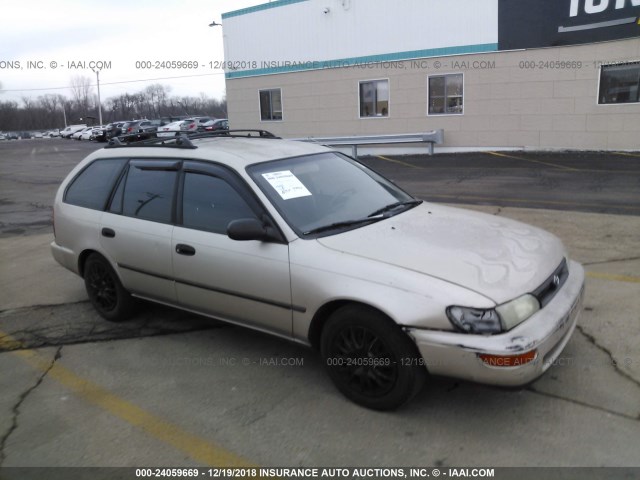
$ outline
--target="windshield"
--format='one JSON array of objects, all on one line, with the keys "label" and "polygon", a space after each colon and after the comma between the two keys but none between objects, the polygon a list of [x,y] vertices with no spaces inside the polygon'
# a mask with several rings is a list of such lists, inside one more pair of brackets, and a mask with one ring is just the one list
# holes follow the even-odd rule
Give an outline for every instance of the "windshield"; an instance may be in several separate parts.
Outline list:
[{"label": "windshield", "polygon": [[412,197],[387,180],[363,165],[343,155],[334,152],[261,163],[248,167],[247,171],[295,232],[303,237],[334,234],[347,229],[357,228],[399,213],[417,204]]}]

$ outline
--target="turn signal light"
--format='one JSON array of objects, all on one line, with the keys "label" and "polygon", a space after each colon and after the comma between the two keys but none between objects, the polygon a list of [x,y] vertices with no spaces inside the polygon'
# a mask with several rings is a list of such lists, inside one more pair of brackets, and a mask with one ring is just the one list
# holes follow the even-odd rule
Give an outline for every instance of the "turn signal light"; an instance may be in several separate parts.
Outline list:
[{"label": "turn signal light", "polygon": [[537,350],[533,350],[526,353],[517,355],[501,355],[479,354],[479,358],[488,366],[503,367],[511,367],[522,366],[535,360],[537,356]]}]

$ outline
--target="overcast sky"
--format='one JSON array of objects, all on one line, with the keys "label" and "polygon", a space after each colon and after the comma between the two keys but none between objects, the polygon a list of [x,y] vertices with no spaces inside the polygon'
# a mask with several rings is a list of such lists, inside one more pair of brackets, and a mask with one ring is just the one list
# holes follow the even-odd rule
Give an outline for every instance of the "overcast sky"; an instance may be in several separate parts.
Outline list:
[{"label": "overcast sky", "polygon": [[[0,82],[3,90],[0,94],[0,100],[19,100],[23,96],[37,97],[49,93],[59,93],[71,97],[69,86],[74,75],[88,76],[95,82],[96,76],[89,67],[89,61],[110,63],[110,69],[106,65],[100,72],[101,100],[124,93],[135,93],[153,82],[171,86],[171,95],[198,95],[203,91],[208,97],[221,98],[225,92],[223,71],[208,63],[224,61],[222,27],[208,27],[213,19],[220,24],[222,13],[269,2],[265,0],[104,0],[89,1],[69,0],[3,0],[0,10]],[[197,61],[201,66],[196,69],[148,69],[136,68],[136,61],[149,61],[153,64],[162,61]],[[68,62],[85,63],[85,68],[74,69]],[[36,62],[36,68],[28,68],[27,61]],[[161,79],[165,77],[183,77],[189,75],[193,77]],[[133,83],[113,83],[145,80]]]}]

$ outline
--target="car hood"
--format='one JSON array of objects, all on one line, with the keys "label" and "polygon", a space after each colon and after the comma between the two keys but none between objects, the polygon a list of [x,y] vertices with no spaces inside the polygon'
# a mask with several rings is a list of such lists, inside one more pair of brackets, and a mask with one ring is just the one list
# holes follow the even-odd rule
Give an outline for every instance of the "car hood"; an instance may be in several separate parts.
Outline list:
[{"label": "car hood", "polygon": [[565,253],[563,245],[557,237],[543,230],[512,220],[476,212],[425,203],[400,214],[364,227],[328,237],[319,238],[318,242],[327,248],[425,274],[472,290],[500,304],[532,291],[548,278],[561,261]]}]

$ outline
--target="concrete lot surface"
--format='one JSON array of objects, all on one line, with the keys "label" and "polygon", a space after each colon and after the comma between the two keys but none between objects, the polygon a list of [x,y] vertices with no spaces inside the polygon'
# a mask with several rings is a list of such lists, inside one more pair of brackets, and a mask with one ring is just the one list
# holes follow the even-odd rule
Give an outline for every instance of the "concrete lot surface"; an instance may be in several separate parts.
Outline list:
[{"label": "concrete lot surface", "polygon": [[[466,207],[535,224],[560,236],[573,258],[585,264],[588,291],[577,329],[557,363],[540,379],[525,389],[505,390],[435,377],[412,403],[394,413],[371,412],[349,402],[333,387],[316,352],[285,341],[164,307],[143,304],[137,317],[124,325],[102,321],[87,303],[82,281],[55,263],[47,248],[53,237],[43,222],[56,186],[65,172],[96,145],[54,140],[47,144],[15,143],[10,153],[0,144],[3,237],[0,242],[0,466],[203,466],[208,465],[329,466],[640,466],[640,265],[640,210],[618,208],[640,203],[636,186],[639,157],[628,161],[622,182],[626,200],[618,202],[608,186],[601,194],[618,214],[589,212],[565,205],[565,211],[507,206],[508,202]],[[434,175],[447,176],[443,165],[432,171],[425,167],[430,159],[366,159],[419,197]],[[516,172],[519,178],[530,177],[531,188],[521,198],[541,192],[547,166],[537,164],[530,170]],[[508,165],[498,165],[476,185],[481,193],[488,178],[498,184]],[[12,176],[31,186],[28,193],[43,207],[29,207]],[[451,165],[449,190],[467,167]],[[504,158],[513,169],[520,169],[521,160]],[[463,179],[465,191],[472,191],[472,177]],[[28,221],[21,221],[20,209],[27,211]],[[24,167],[40,160],[41,169]],[[566,203],[581,203],[572,197]]]}]

